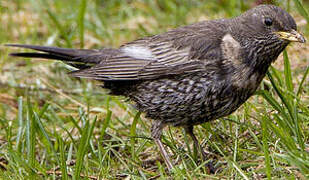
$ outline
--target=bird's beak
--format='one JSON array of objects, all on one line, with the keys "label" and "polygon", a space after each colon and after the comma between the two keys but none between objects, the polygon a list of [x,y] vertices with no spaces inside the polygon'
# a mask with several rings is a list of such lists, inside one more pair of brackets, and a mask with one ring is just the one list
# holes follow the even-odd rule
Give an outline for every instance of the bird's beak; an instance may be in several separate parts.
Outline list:
[{"label": "bird's beak", "polygon": [[280,31],[275,33],[280,37],[278,38],[282,39],[287,40],[291,42],[296,42],[305,43],[306,41],[306,40],[303,35],[298,32],[294,30],[293,30],[289,32]]}]

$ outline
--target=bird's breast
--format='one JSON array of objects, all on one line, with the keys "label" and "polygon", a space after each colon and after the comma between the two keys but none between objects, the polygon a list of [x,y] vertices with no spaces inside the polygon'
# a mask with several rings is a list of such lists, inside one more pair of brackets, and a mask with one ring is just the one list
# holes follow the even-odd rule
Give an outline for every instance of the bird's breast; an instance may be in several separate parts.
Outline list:
[{"label": "bird's breast", "polygon": [[[236,82],[229,81],[225,79],[218,79],[215,74],[199,73],[191,74],[180,76],[176,78],[165,78],[143,82],[136,86],[134,93],[130,94],[131,99],[136,102],[136,106],[140,111],[145,112],[147,117],[157,120],[161,120],[173,125],[178,126],[189,124],[198,124],[225,116],[230,114],[233,112],[253,94],[255,78],[252,77],[252,83],[244,84],[244,79],[240,79]],[[241,87],[238,87],[232,84],[235,83]],[[246,89],[249,87],[250,90]]]}]

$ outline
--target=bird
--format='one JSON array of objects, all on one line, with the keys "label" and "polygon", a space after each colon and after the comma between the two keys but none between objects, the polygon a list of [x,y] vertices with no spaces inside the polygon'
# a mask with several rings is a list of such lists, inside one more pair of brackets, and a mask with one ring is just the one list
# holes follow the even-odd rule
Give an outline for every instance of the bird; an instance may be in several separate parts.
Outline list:
[{"label": "bird", "polygon": [[74,77],[87,78],[102,82],[102,87],[109,90],[111,95],[128,97],[140,113],[145,113],[145,117],[152,120],[151,136],[158,148],[168,169],[172,170],[174,166],[161,140],[163,129],[167,126],[183,127],[193,141],[193,145],[203,151],[193,131],[194,126],[230,115],[252,96],[259,86],[269,67],[277,58],[290,42],[306,43],[303,35],[297,31],[297,26],[292,16],[280,7],[272,5],[259,5],[235,17],[203,21],[175,28],[160,34],[144,37],[124,44],[118,48],[88,49],[74,49],[55,47],[19,44],[7,44],[6,46],[31,49],[35,52],[14,52],[9,55],[16,57],[53,59],[61,61],[77,69],[69,73]]}]

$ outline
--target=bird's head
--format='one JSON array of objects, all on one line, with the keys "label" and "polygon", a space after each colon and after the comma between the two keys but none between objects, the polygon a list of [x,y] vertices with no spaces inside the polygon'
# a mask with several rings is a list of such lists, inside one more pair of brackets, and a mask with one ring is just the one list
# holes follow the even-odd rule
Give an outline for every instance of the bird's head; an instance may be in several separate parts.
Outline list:
[{"label": "bird's head", "polygon": [[242,26],[248,33],[248,35],[262,40],[275,40],[284,44],[288,44],[290,42],[296,42],[305,43],[305,39],[304,36],[297,32],[297,27],[295,21],[289,13],[282,9],[276,6],[270,5],[260,5],[248,11],[239,17],[238,18]]}]

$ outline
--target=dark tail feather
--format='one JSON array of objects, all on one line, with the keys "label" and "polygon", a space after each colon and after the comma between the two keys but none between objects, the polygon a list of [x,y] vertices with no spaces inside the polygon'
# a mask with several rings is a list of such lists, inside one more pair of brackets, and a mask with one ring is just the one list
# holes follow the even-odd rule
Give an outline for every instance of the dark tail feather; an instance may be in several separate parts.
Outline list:
[{"label": "dark tail feather", "polygon": [[83,69],[88,68],[92,66],[101,62],[101,61],[106,59],[118,53],[118,49],[108,49],[96,50],[78,49],[60,48],[56,47],[40,46],[33,45],[13,44],[7,44],[4,46],[23,48],[35,50],[41,52],[22,52],[12,53],[9,55],[17,57],[38,58],[58,60],[59,60],[63,61],[68,64],[79,69]]},{"label": "dark tail feather", "polygon": [[85,56],[91,54],[99,51],[95,50],[76,49],[62,48],[55,47],[41,46],[32,45],[14,44],[6,44],[6,46],[16,47],[23,48],[31,49],[43,52],[46,52],[44,53],[23,52],[21,53],[11,53],[10,55],[14,56],[23,57],[39,58],[54,59],[68,61],[80,61],[79,57]]},{"label": "dark tail feather", "polygon": [[80,56],[95,52],[97,52],[97,50],[78,49],[62,48],[57,47],[43,46],[32,45],[18,44],[6,44],[5,46],[17,47],[31,49],[48,53],[52,53],[64,55],[69,56]]},{"label": "dark tail feather", "polygon": [[39,58],[48,59],[60,60],[69,61],[72,59],[70,58],[64,57],[66,56],[60,57],[59,55],[55,55],[44,53],[31,53],[23,52],[21,53],[11,53],[8,55],[18,57],[35,58]]}]

